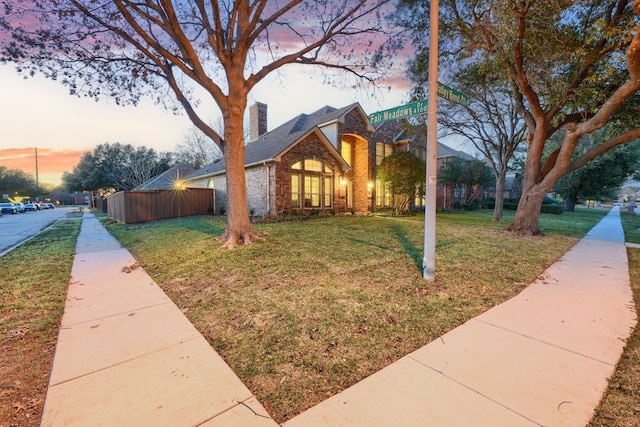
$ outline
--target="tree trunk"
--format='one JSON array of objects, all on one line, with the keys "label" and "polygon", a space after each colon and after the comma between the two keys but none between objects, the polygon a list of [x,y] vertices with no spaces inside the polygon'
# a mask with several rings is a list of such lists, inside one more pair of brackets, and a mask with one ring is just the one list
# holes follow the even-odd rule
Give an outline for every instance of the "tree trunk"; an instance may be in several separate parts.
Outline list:
[{"label": "tree trunk", "polygon": [[569,212],[573,212],[575,211],[575,207],[577,200],[577,196],[573,195],[570,196],[565,199],[565,210]]},{"label": "tree trunk", "polygon": [[539,235],[543,234],[539,227],[539,223],[540,209],[544,198],[548,191],[539,184],[530,188],[521,198],[517,208],[513,223],[508,228],[508,230],[523,235]]},{"label": "tree trunk", "polygon": [[233,97],[229,96],[230,102],[228,111],[224,112],[226,177],[227,201],[228,199],[226,229],[219,239],[224,242],[223,246],[230,249],[239,244],[250,244],[253,239],[264,237],[264,233],[256,231],[250,221],[247,201],[246,180],[244,160],[245,150],[244,138],[243,119],[246,101],[236,99],[232,101]]},{"label": "tree trunk", "polygon": [[493,216],[494,221],[503,221],[503,210],[504,190],[506,175],[506,171],[501,171],[496,177],[496,185],[495,202]]}]

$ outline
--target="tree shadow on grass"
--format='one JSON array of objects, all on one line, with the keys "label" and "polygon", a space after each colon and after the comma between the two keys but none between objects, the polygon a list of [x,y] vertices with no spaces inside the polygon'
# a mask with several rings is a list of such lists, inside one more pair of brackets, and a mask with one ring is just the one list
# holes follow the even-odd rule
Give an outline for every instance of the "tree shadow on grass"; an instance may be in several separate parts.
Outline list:
[{"label": "tree shadow on grass", "polygon": [[205,216],[195,216],[191,217],[186,217],[180,220],[179,227],[180,228],[186,229],[209,235],[216,237],[221,236],[225,229],[225,223],[221,221],[214,221]]},{"label": "tree shadow on grass", "polygon": [[[399,225],[391,225],[391,230],[402,246],[406,252],[412,259],[418,270],[423,271],[423,258],[424,248],[415,246],[411,241],[408,236],[405,229]],[[447,241],[436,245],[436,248],[442,248],[456,243],[453,241]]]},{"label": "tree shadow on grass", "polygon": [[405,229],[401,225],[395,224],[390,227],[392,232],[398,240],[403,248],[406,252],[411,258],[418,269],[422,271],[423,266],[422,265],[423,248],[417,247],[412,243],[407,234]]}]

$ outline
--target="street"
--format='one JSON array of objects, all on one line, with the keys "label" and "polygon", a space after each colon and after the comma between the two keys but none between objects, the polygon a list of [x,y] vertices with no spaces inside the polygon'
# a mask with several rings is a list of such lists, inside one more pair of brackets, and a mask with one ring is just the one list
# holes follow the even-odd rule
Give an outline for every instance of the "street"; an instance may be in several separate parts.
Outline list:
[{"label": "street", "polygon": [[74,209],[72,207],[59,207],[55,209],[43,210],[34,212],[32,211],[16,214],[3,214],[0,218],[0,256],[4,255],[7,250],[35,235],[55,221],[63,217]]}]

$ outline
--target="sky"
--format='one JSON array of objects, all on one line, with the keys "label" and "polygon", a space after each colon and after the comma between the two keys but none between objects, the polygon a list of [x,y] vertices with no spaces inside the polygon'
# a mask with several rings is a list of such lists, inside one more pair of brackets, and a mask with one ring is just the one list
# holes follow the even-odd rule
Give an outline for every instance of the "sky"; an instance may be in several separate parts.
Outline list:
[{"label": "sky", "polygon": [[[68,89],[61,84],[38,76],[25,79],[9,65],[0,65],[0,165],[12,169],[20,169],[36,176],[36,147],[38,156],[38,180],[40,184],[60,184],[62,173],[71,171],[85,152],[91,152],[97,144],[117,142],[150,148],[160,151],[171,151],[183,141],[192,124],[185,115],[175,115],[146,99],[137,106],[120,107],[107,98],[97,102],[91,99],[69,95]],[[391,87],[373,95],[356,89],[331,87],[324,84],[322,78],[307,68],[293,66],[260,83],[249,95],[249,105],[259,101],[268,105],[268,131],[302,113],[310,113],[326,105],[339,108],[358,101],[367,114],[404,104],[408,98],[408,83],[401,78],[388,83]],[[216,106],[204,103],[202,108],[211,110],[210,123],[215,123],[220,114]]]}]

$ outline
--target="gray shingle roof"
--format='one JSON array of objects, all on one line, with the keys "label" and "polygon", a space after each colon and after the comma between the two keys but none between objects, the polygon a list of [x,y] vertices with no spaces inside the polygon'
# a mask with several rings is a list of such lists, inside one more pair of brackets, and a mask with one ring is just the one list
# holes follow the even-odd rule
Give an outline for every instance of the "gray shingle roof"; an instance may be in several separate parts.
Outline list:
[{"label": "gray shingle roof", "polygon": [[174,166],[162,173],[133,189],[133,190],[138,191],[165,190],[173,188],[173,184],[176,179],[183,179],[194,171],[192,167],[183,163]]},{"label": "gray shingle roof", "polygon": [[[436,157],[441,158],[456,157],[465,160],[474,160],[475,158],[467,153],[462,151],[456,150],[444,144],[437,142],[437,153]],[[424,133],[420,133],[413,135],[409,134],[404,130],[394,138],[394,141],[409,140],[420,144],[426,146],[426,136]]]},{"label": "gray shingle roof", "polygon": [[[314,129],[318,125],[338,119],[358,105],[356,103],[339,109],[330,106],[326,106],[310,114],[301,114],[273,130],[262,135],[255,140],[248,143],[245,147],[245,165],[249,165],[272,160],[292,145],[296,143]],[[221,173],[225,171],[226,167],[224,158],[215,160],[187,177],[187,179],[194,179],[199,177]]]}]

